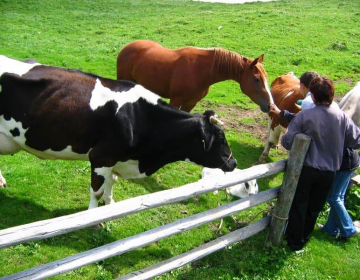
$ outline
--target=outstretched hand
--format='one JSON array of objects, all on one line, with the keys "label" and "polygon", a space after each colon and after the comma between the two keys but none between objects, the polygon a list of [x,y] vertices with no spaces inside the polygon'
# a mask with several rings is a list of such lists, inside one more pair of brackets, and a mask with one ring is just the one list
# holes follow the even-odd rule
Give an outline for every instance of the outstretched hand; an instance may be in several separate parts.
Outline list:
[{"label": "outstretched hand", "polygon": [[274,104],[270,104],[270,113],[272,113],[278,115],[280,114],[281,110]]}]

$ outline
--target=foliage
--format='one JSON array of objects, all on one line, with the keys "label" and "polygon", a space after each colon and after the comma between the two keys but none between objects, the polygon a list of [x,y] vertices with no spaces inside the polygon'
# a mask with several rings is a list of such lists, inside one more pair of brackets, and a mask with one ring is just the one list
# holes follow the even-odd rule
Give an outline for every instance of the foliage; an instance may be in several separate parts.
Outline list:
[{"label": "foliage", "polygon": [[354,186],[352,186],[348,191],[346,197],[346,206],[348,211],[354,220],[360,220],[360,187]]},{"label": "foliage", "polygon": [[[216,4],[182,0],[76,0],[27,0],[0,0],[0,54],[22,60],[32,58],[44,64],[77,69],[115,79],[116,56],[125,44],[138,39],[152,39],[172,49],[188,45],[203,47],[222,47],[252,58],[265,53],[264,65],[267,71],[269,83],[279,75],[292,71],[299,76],[305,71],[314,70],[334,80],[337,93],[343,95],[360,80],[360,42],[359,1],[317,0],[287,0],[239,5]],[[313,238],[302,254],[293,254],[285,245],[267,252],[263,249],[266,233],[262,233],[158,278],[163,279],[322,279],[357,279],[359,263],[359,239],[355,238],[347,242],[340,242],[315,229]],[[6,228],[87,210],[89,200],[90,168],[87,162],[42,161],[22,152],[12,156],[1,156],[1,170],[10,188],[0,190],[0,229]],[[223,191],[217,196],[211,193],[187,201],[142,212],[110,222],[101,230],[86,229],[41,241],[14,246],[0,250],[0,277],[88,250],[217,206],[228,202]],[[187,251],[217,237],[220,220],[160,241],[140,249],[87,266],[53,278],[58,279],[113,279]],[[200,179],[201,168],[184,162],[169,164],[149,178],[138,180],[119,180],[114,189],[114,197],[116,201],[183,185]],[[240,168],[248,168],[256,162],[263,149],[263,144],[256,135],[241,130],[229,129],[225,132]],[[230,81],[213,85],[205,99],[215,111],[219,105],[234,106],[239,109],[258,110],[258,106],[240,92],[238,84]],[[236,215],[237,225],[232,218],[225,219],[219,234],[225,234],[264,210],[264,205]],[[282,175],[259,180],[260,191],[281,185]],[[273,150],[269,156],[270,161],[283,159],[287,154],[281,150]],[[248,117],[234,120],[245,124],[253,123]],[[355,216],[359,219],[359,208],[349,207]],[[194,111],[204,111],[204,103],[199,103]],[[349,195],[351,200],[359,194],[355,188]]]}]

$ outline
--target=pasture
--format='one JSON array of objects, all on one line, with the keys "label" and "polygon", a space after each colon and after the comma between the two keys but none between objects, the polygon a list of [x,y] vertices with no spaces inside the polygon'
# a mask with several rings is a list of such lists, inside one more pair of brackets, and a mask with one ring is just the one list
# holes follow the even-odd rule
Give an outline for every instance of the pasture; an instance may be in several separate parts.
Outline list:
[{"label": "pasture", "polygon": [[[169,48],[179,48],[187,45],[206,48],[222,47],[252,58],[265,53],[263,64],[268,74],[269,84],[279,75],[292,71],[299,76],[305,71],[314,70],[334,80],[338,100],[360,80],[360,2],[356,0],[341,1],[329,0],[290,0],[229,5],[180,0],[126,0],[38,1],[0,0],[0,54],[21,60],[33,58],[43,64],[78,69],[115,79],[117,54],[125,44],[138,39],[151,39]],[[360,248],[360,237],[344,242],[332,238],[316,229],[310,242],[302,254],[293,254],[285,245],[267,252],[263,249],[265,234],[260,234],[248,240],[240,242],[194,263],[159,277],[161,279],[356,279],[358,275]],[[23,152],[12,156],[0,156],[0,168],[10,187],[0,190],[0,229],[78,212],[86,209],[89,202],[90,170],[88,163],[64,161],[42,161]],[[0,249],[0,277],[21,271],[31,267],[79,253],[226,203],[225,193],[221,192],[217,195],[209,194],[190,199],[185,202],[149,210],[107,223],[102,230],[86,229],[41,241]],[[57,279],[113,279],[184,252],[242,226],[249,221],[259,219],[266,207],[262,206],[224,220],[221,227],[218,221],[158,242],[137,250],[55,277]],[[255,163],[263,150],[266,133],[266,116],[248,97],[241,93],[237,83],[229,81],[212,86],[206,98],[197,104],[193,112],[202,112],[207,109],[214,109],[225,123],[226,136],[241,169],[247,168]],[[118,180],[114,188],[115,201],[176,187],[201,179],[201,167],[182,162],[166,166],[149,178],[137,180]],[[350,199],[353,218],[360,219],[359,200],[359,189],[353,188]],[[260,191],[279,186],[281,175],[259,180]],[[286,158],[287,154],[280,149],[271,151],[268,161],[275,161]],[[320,218],[323,223],[328,215],[325,210]]]}]

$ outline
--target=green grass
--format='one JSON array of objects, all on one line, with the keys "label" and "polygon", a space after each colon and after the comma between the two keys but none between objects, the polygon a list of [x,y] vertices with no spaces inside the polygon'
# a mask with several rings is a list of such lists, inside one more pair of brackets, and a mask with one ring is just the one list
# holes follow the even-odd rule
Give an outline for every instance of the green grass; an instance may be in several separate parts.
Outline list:
[{"label": "green grass", "polygon": [[[341,1],[329,0],[288,0],[273,2],[230,5],[171,0],[150,1],[80,0],[76,1],[0,0],[0,54],[21,60],[31,58],[44,64],[78,69],[115,79],[116,56],[124,45],[137,39],[152,39],[172,49],[188,45],[200,47],[222,47],[252,58],[265,53],[264,65],[269,75],[269,83],[279,75],[292,71],[299,76],[305,71],[314,70],[334,80],[337,94],[343,95],[360,80],[360,2],[356,0]],[[359,263],[359,237],[346,242],[337,241],[316,229],[311,241],[302,255],[291,253],[284,245],[270,252],[263,250],[265,232],[229,247],[203,259],[160,277],[161,279],[357,279]],[[90,168],[87,162],[42,161],[24,153],[0,157],[0,167],[10,188],[0,190],[0,229],[86,210],[89,202]],[[91,249],[217,206],[226,203],[225,193],[216,196],[211,193],[180,203],[146,211],[110,222],[100,231],[86,229],[42,241],[26,243],[0,250],[0,277]],[[111,279],[156,263],[189,250],[239,227],[230,219],[225,219],[220,233],[216,234],[219,221],[160,241],[140,249],[55,277],[55,279]],[[183,185],[200,179],[201,168],[184,162],[167,165],[148,179],[119,181],[113,190],[116,201]],[[247,168],[256,162],[262,151],[263,144],[256,136],[243,131],[227,130],[226,134],[240,168]],[[230,81],[214,85],[205,99],[216,112],[217,105],[235,105],[240,109],[258,110],[258,106],[240,92],[238,84]],[[259,181],[260,189],[264,190],[280,185],[282,174]],[[236,219],[243,223],[267,207],[263,206],[236,215]],[[270,153],[269,161],[280,160],[287,156],[279,149]],[[252,119],[236,117],[236,121],[251,125]],[[200,102],[194,111],[208,109]],[[354,190],[351,197],[358,203],[358,196]],[[359,210],[354,209],[355,218],[359,219]],[[327,219],[324,213],[319,220],[323,222]]]}]

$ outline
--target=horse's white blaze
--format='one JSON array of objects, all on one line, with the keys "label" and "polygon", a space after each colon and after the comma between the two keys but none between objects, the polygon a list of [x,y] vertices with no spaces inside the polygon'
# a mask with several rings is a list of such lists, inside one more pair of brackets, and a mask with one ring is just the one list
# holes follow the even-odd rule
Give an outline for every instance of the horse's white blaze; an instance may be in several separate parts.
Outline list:
[{"label": "horse's white blaze", "polygon": [[103,106],[107,103],[111,101],[115,101],[118,105],[116,114],[122,106],[127,103],[134,103],[141,98],[143,98],[148,102],[152,104],[156,105],[159,98],[157,95],[149,91],[143,87],[139,85],[137,85],[128,91],[117,92],[105,87],[101,84],[101,80],[97,79],[90,101],[90,106],[93,111]]},{"label": "horse's white blaze", "polygon": [[268,85],[268,82],[266,78],[264,80],[264,86],[269,96],[270,104],[273,104],[274,103],[272,95],[270,89]]},{"label": "horse's white blaze", "polygon": [[[24,75],[25,74],[34,67],[41,64],[32,64],[26,63],[9,58],[6,57],[2,55],[0,55],[0,77],[5,73],[9,73],[16,74],[20,76]],[[1,92],[1,87],[0,90]]]}]

